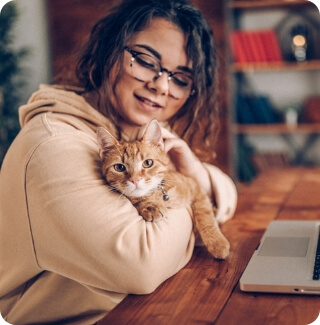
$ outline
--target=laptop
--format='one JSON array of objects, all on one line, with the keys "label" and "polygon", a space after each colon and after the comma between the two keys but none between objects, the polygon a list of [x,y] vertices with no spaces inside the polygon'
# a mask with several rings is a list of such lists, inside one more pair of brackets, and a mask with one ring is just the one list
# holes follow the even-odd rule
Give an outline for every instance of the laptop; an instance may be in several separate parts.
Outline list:
[{"label": "laptop", "polygon": [[240,288],[242,291],[255,292],[263,292],[320,295],[320,221],[281,221],[272,221],[268,227],[262,238],[259,246],[254,253],[249,262],[240,280]]}]

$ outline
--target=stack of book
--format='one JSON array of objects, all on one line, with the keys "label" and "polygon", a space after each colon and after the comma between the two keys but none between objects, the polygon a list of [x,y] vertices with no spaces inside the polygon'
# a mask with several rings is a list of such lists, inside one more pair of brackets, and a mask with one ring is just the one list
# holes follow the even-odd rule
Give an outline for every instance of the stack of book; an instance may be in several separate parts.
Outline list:
[{"label": "stack of book", "polygon": [[276,111],[267,96],[259,95],[249,95],[238,93],[236,100],[236,122],[240,124],[268,124],[275,123],[279,122],[279,117]]},{"label": "stack of book", "polygon": [[282,54],[280,48],[277,36],[273,29],[269,29],[267,30],[236,30],[232,32],[231,37],[231,43],[234,59],[234,61],[239,63],[272,62],[278,62],[283,60]]}]

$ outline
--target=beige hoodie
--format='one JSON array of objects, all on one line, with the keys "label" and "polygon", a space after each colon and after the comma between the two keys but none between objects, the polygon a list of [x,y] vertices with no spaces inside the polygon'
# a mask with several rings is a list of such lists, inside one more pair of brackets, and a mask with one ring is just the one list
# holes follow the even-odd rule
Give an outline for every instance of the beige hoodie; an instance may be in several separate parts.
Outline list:
[{"label": "beige hoodie", "polygon": [[[0,313],[11,324],[61,323],[66,324],[92,324],[101,318],[128,294],[148,294],[186,265],[191,257],[195,241],[191,219],[187,209],[173,210],[159,222],[145,222],[126,198],[110,191],[101,177],[95,130],[100,125],[115,133],[115,128],[109,120],[94,109],[81,97],[74,92],[42,85],[40,90],[34,94],[26,105],[20,108],[21,131],[9,150],[3,163],[0,178]],[[236,193],[234,185],[229,177],[213,166],[206,165],[218,205],[218,220],[224,221],[232,217],[236,204]]]}]

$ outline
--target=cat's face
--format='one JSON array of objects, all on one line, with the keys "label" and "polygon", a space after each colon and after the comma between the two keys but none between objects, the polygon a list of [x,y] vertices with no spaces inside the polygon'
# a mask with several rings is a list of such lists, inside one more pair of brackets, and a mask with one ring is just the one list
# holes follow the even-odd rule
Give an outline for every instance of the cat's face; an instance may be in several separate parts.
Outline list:
[{"label": "cat's face", "polygon": [[142,140],[130,143],[126,142],[118,141],[103,129],[98,131],[98,140],[100,147],[100,153],[102,160],[102,171],[109,185],[120,192],[129,197],[138,197],[145,196],[157,188],[157,187],[163,180],[169,160],[160,143],[158,137],[156,139],[151,135],[151,131],[147,129],[145,134]]}]

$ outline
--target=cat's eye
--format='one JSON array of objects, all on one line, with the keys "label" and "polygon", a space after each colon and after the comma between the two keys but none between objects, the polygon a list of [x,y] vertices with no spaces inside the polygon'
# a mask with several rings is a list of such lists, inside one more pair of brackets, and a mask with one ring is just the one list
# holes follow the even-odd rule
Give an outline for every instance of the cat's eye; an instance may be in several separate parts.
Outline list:
[{"label": "cat's eye", "polygon": [[143,163],[143,167],[146,168],[150,168],[153,164],[153,160],[151,159],[146,159]]},{"label": "cat's eye", "polygon": [[121,164],[116,164],[115,163],[114,168],[117,172],[124,172],[126,169],[125,165]]}]

